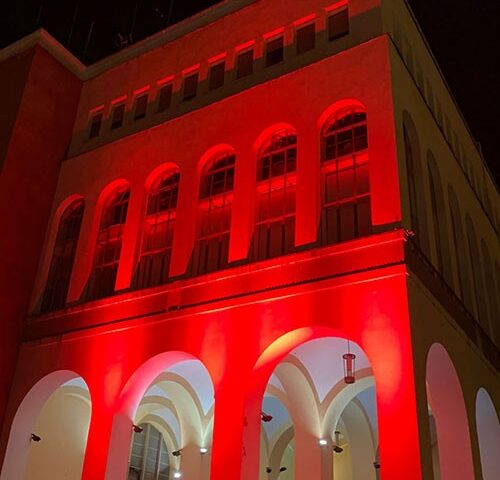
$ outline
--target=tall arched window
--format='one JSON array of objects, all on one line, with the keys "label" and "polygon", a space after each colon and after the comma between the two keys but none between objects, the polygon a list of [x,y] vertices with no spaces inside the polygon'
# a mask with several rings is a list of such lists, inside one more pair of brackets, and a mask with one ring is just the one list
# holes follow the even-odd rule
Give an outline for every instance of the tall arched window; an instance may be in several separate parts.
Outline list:
[{"label": "tall arched window", "polygon": [[130,193],[128,186],[120,188],[109,196],[103,207],[94,257],[94,263],[92,273],[89,281],[87,299],[97,299],[106,297],[112,295],[114,291],[121,250],[123,233],[123,228],[126,220]]},{"label": "tall arched window", "polygon": [[295,208],[297,140],[297,134],[288,128],[274,133],[262,147],[259,154],[257,166],[257,193],[256,220],[253,243],[252,259],[259,260],[274,257],[293,252],[295,243]]},{"label": "tall arched window", "polygon": [[449,244],[448,239],[447,219],[444,196],[441,178],[436,160],[431,152],[428,152],[427,159],[431,206],[431,212],[434,232],[433,232],[436,250],[436,257],[437,261],[436,266],[450,286],[453,284],[452,280],[451,261]]},{"label": "tall arched window", "polygon": [[348,109],[339,112],[330,118],[323,129],[321,139],[322,208],[320,234],[321,243],[327,245],[371,234],[371,216],[369,178],[367,128],[366,113],[355,109]]},{"label": "tall arched window", "polygon": [[192,265],[194,275],[207,273],[225,268],[228,264],[228,260],[233,194],[235,155],[231,152],[225,152],[218,155],[204,168],[200,184],[198,211],[198,219],[196,240],[193,254]]},{"label": "tall arched window", "polygon": [[151,424],[141,424],[142,432],[134,432],[130,456],[129,467],[128,480],[169,480],[169,458],[166,444],[160,431]]},{"label": "tall arched window", "polygon": [[489,333],[492,338],[493,336],[493,329],[490,327],[488,315],[487,302],[483,280],[484,267],[482,263],[482,259],[480,255],[474,227],[472,220],[467,213],[465,224],[468,250],[472,272],[472,279],[474,287],[475,301],[477,312],[479,322],[484,330]]},{"label": "tall arched window", "polygon": [[474,308],[471,287],[469,280],[469,274],[467,260],[467,252],[458,201],[455,193],[451,186],[448,189],[450,215],[451,219],[452,235],[455,251],[455,256],[458,278],[458,294],[471,313],[474,313]]},{"label": "tall arched window", "polygon": [[80,232],[84,209],[84,202],[82,198],[71,203],[65,210],[60,220],[46,285],[41,304],[41,312],[46,312],[56,310],[65,306],[71,276],[75,257],[77,244]]},{"label": "tall arched window", "polygon": [[144,288],[164,284],[168,277],[172,249],[180,175],[178,172],[168,171],[159,176],[153,183],[149,192],[146,212],[142,235],[141,251],[135,279],[135,288]]},{"label": "tall arched window", "polygon": [[415,234],[415,241],[425,254],[429,256],[429,245],[427,224],[424,179],[421,163],[421,154],[417,130],[413,121],[408,112],[403,112],[403,135],[405,158],[407,174],[410,217],[411,228]]}]

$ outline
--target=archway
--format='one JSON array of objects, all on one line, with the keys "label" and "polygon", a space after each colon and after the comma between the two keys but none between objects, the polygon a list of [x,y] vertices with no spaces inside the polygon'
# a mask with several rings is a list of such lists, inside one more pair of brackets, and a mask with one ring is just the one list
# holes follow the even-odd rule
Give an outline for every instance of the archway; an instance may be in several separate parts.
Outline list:
[{"label": "archway", "polygon": [[[304,480],[310,478],[325,480],[340,478],[348,480],[376,480],[379,467],[377,459],[378,437],[374,379],[368,358],[357,344],[338,337],[325,337],[307,341],[289,351],[275,367],[268,381],[262,404],[261,422],[263,431],[261,444],[259,478],[263,480]],[[354,379],[348,379],[343,356],[348,353],[355,356]]]},{"label": "archway", "polygon": [[212,381],[205,367],[198,359],[181,352],[169,352],[156,356],[148,361],[135,372],[125,387],[120,402],[120,406],[114,420],[106,474],[107,479],[133,480],[137,478],[147,478],[153,480],[164,480],[181,477],[196,480],[208,480],[210,473],[210,457],[212,440],[214,396]]},{"label": "archway", "polygon": [[16,413],[11,429],[0,480],[79,480],[81,476],[91,414],[91,402],[88,388],[83,379],[73,372],[67,371],[59,371],[48,375],[37,383],[24,398]]},{"label": "archway", "polygon": [[465,480],[474,480],[474,474],[468,420],[464,399],[459,379],[453,364],[446,350],[442,345],[435,343],[431,347],[428,353],[427,360],[426,374],[428,394],[428,402],[433,415],[439,460],[439,471],[435,471],[435,478],[442,480],[451,480],[459,478]]},{"label": "archway", "polygon": [[500,471],[500,425],[499,418],[491,398],[485,389],[481,388],[478,392],[476,398],[476,425],[480,454],[483,480],[493,480],[497,478]]}]

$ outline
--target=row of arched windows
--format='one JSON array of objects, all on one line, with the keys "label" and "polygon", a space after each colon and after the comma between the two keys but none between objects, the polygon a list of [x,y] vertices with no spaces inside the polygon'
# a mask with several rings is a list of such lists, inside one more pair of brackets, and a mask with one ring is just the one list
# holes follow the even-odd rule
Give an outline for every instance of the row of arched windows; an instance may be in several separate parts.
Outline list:
[{"label": "row of arched windows", "polygon": [[[403,118],[403,135],[407,172],[411,227],[416,234],[415,239],[421,250],[431,259],[429,227],[432,227],[435,256],[435,265],[450,287],[455,286],[455,292],[471,314],[475,315],[482,327],[493,339],[500,334],[495,331],[493,318],[498,309],[493,267],[484,238],[478,243],[474,226],[470,215],[466,214],[464,223],[458,197],[450,184],[445,192],[437,161],[429,150],[425,161],[422,157],[416,128],[409,114],[405,112]],[[425,177],[429,182],[429,197],[425,193]],[[452,281],[454,268],[456,272],[456,282]],[[447,193],[448,204],[444,200]],[[449,217],[449,228],[447,227]]]},{"label": "row of arched windows", "polygon": [[[366,113],[356,108],[350,108],[339,111],[325,123],[321,136],[321,193],[322,209],[318,241],[325,246],[369,234],[371,229],[370,196],[368,166]],[[264,142],[258,153],[255,226],[248,261],[254,261],[271,258],[293,252],[295,248],[297,133],[290,128],[276,131]],[[228,267],[228,258],[236,155],[232,150],[218,152],[205,166],[202,172],[198,200],[196,237],[188,274],[199,275]],[[178,170],[169,170],[161,173],[150,185],[141,234],[140,250],[133,282],[133,288],[147,288],[167,282],[172,251],[178,193],[181,179]],[[111,193],[104,203],[96,243],[93,265],[86,292],[86,299],[102,298],[113,294],[118,268],[130,193],[128,186],[122,186]],[[50,270],[42,303],[42,311],[48,311],[64,307],[84,209],[83,200],[77,200],[67,208],[61,217]]]}]

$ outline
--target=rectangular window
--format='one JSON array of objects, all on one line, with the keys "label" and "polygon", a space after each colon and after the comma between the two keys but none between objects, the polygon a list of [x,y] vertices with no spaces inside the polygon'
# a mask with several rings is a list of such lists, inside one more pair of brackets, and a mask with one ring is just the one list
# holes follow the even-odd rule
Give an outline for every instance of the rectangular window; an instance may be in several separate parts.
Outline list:
[{"label": "rectangular window", "polygon": [[103,113],[102,111],[99,112],[94,114],[91,119],[90,124],[89,135],[89,139],[96,137],[100,134],[101,127],[102,123]]},{"label": "rectangular window", "polygon": [[167,83],[169,84],[162,85],[159,90],[158,97],[158,103],[157,112],[162,112],[169,108],[171,105],[173,89],[173,83]]},{"label": "rectangular window", "polygon": [[266,46],[266,67],[280,63],[284,58],[284,40],[282,36],[276,38],[268,40]]},{"label": "rectangular window", "polygon": [[348,9],[349,8],[345,7],[340,10],[336,10],[333,14],[328,17],[328,39],[331,41],[343,36],[349,33],[349,20]]},{"label": "rectangular window", "polygon": [[296,34],[296,53],[301,54],[311,50],[315,48],[315,25],[316,24],[312,23],[301,27],[297,29]]},{"label": "rectangular window", "polygon": [[147,93],[137,97],[135,103],[134,120],[138,120],[143,118],[146,116],[148,100],[148,95]]},{"label": "rectangular window", "polygon": [[253,49],[244,51],[238,54],[236,65],[236,77],[241,78],[253,74],[253,66],[254,56]]},{"label": "rectangular window", "polygon": [[126,104],[122,103],[121,104],[115,105],[112,115],[112,120],[111,129],[115,129],[121,127],[123,124],[125,109],[125,105]]},{"label": "rectangular window", "polygon": [[214,90],[223,86],[225,77],[225,62],[220,62],[215,64],[210,67],[209,74],[209,90]]},{"label": "rectangular window", "polygon": [[183,101],[186,101],[196,97],[197,93],[198,83],[198,78],[199,74],[197,72],[185,77],[184,81],[183,94]]}]

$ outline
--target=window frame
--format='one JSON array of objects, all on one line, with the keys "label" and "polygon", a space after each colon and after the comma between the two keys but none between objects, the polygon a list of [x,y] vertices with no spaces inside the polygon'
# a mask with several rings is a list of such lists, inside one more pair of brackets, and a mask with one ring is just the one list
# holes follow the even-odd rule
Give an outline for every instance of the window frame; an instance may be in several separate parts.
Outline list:
[{"label": "window frame", "polygon": [[[284,32],[265,39],[264,52],[265,52],[264,57],[264,62],[265,68],[271,67],[279,64],[284,61],[285,46],[284,37]],[[280,41],[281,45],[279,48],[273,50],[269,50],[271,43]],[[279,60],[273,59],[273,55],[276,51],[280,51]]]},{"label": "window frame", "polygon": [[[314,19],[296,26],[295,29],[295,49],[296,55],[302,55],[316,48],[316,19]],[[312,41],[311,45],[306,44],[300,47],[300,39],[302,38],[302,40],[307,39],[307,35],[304,36],[304,38],[301,37],[307,29],[309,29],[312,27],[313,32]]]}]

